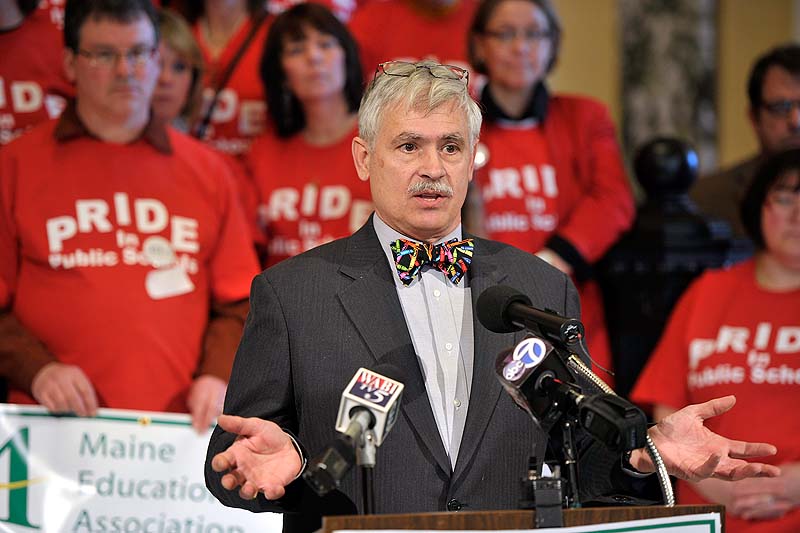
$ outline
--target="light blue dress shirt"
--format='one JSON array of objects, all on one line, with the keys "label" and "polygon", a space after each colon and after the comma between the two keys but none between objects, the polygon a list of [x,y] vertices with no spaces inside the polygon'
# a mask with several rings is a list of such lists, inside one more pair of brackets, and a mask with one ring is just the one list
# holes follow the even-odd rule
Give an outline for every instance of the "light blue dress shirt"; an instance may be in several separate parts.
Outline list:
[{"label": "light blue dress shirt", "polygon": [[[473,370],[474,348],[473,317],[471,291],[468,284],[468,274],[456,286],[438,269],[428,266],[423,267],[419,276],[408,285],[403,285],[396,273],[394,256],[390,248],[391,243],[400,238],[416,240],[401,234],[387,225],[376,214],[373,219],[375,231],[390,264],[402,309],[424,379],[428,396],[441,439],[450,459],[451,467],[455,466],[464,429],[469,404]],[[446,242],[454,238],[461,240],[461,225],[439,242]]]}]

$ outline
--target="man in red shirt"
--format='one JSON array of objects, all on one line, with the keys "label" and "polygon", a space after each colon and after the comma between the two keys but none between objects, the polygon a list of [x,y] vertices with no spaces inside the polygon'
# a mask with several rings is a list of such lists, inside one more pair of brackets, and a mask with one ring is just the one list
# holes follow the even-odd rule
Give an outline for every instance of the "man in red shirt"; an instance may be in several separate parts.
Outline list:
[{"label": "man in red shirt", "polygon": [[0,152],[0,374],[10,382],[10,402],[40,403],[52,411],[91,415],[100,407],[191,412],[196,429],[204,430],[220,410],[230,367],[246,313],[249,284],[258,267],[227,167],[208,147],[150,119],[150,100],[158,75],[158,41],[156,15],[150,0],[67,2],[65,13],[66,70],[76,89],[76,100],[69,104],[59,120],[40,124]]}]

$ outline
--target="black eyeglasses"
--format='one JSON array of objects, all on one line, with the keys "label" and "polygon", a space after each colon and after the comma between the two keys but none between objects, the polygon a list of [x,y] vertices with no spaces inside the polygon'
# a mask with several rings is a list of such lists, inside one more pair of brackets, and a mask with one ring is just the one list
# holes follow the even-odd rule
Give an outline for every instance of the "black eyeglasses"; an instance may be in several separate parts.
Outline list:
[{"label": "black eyeglasses", "polygon": [[443,79],[462,80],[468,83],[469,76],[469,72],[462,68],[453,65],[433,64],[421,64],[399,61],[390,61],[381,63],[377,66],[373,80],[383,73],[390,76],[409,77],[417,70],[422,69],[428,70],[432,77]]},{"label": "black eyeglasses", "polygon": [[766,102],[762,102],[761,106],[771,114],[777,117],[781,117],[788,118],[791,114],[794,108],[800,109],[800,100],[775,100],[777,101]]},{"label": "black eyeglasses", "polygon": [[79,49],[77,53],[81,56],[86,57],[91,67],[96,68],[114,68],[118,63],[120,59],[124,58],[129,66],[134,68],[143,66],[153,59],[158,54],[158,48],[151,46],[138,46],[126,51],[120,51],[113,49],[101,49],[94,51]]}]

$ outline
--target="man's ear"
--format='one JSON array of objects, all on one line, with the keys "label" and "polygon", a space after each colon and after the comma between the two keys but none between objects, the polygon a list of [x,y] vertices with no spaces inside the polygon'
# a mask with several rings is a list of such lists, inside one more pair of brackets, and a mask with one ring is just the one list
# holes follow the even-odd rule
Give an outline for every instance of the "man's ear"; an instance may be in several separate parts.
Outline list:
[{"label": "man's ear", "polygon": [[63,66],[65,74],[68,80],[73,84],[75,84],[76,76],[76,68],[75,63],[77,59],[77,55],[73,51],[65,47],[63,61]]},{"label": "man's ear", "polygon": [[363,181],[368,181],[369,177],[369,173],[368,169],[370,154],[367,142],[360,137],[354,137],[351,145],[354,164],[359,177]]}]

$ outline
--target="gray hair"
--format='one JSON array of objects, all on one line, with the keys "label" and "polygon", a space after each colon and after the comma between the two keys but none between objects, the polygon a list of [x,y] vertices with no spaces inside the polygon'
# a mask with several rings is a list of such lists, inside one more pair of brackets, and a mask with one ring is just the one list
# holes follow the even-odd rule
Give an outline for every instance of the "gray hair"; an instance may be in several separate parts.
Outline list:
[{"label": "gray hair", "polygon": [[479,138],[482,119],[480,108],[470,95],[464,80],[434,77],[428,68],[423,67],[438,65],[435,61],[426,60],[415,63],[417,67],[409,76],[380,74],[369,84],[361,101],[359,112],[359,136],[365,140],[370,148],[374,148],[380,119],[389,107],[398,105],[407,110],[415,110],[428,113],[444,104],[452,102],[467,115],[470,150]]}]

